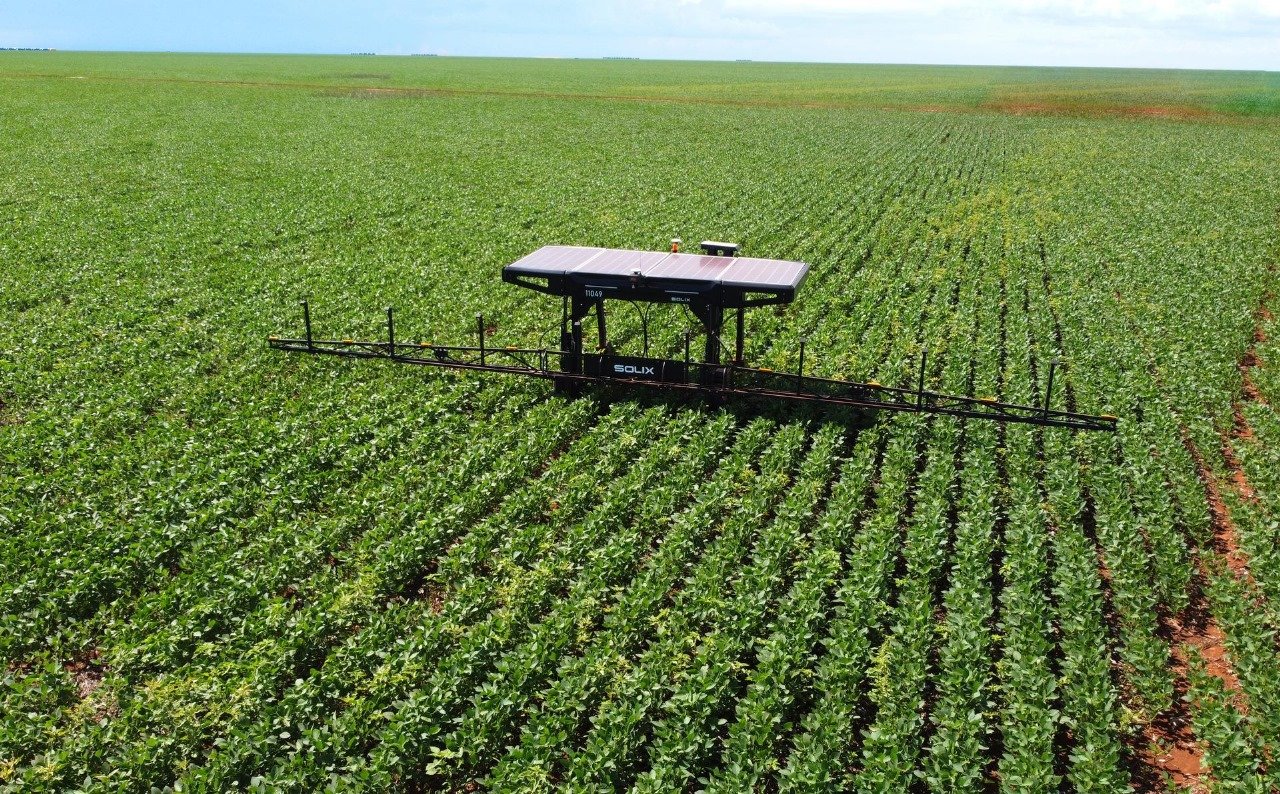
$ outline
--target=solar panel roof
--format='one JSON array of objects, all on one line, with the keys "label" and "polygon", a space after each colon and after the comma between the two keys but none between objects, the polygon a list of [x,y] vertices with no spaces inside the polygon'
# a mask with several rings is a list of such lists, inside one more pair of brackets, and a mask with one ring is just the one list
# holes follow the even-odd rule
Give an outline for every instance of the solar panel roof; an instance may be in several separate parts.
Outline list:
[{"label": "solar panel roof", "polygon": [[627,276],[638,270],[646,278],[715,283],[747,289],[795,289],[804,278],[809,266],[803,262],[745,257],[732,257],[574,246],[549,245],[538,249],[506,267],[506,271],[536,275]]}]

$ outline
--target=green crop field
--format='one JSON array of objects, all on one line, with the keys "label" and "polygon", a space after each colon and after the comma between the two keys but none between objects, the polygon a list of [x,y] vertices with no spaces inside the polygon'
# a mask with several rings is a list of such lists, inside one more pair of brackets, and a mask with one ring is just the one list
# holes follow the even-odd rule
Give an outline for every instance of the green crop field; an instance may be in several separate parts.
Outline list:
[{"label": "green crop field", "polygon": [[[1280,75],[1266,73],[349,57],[0,53],[0,788],[13,791],[442,790],[973,791],[1276,790],[1280,785],[1280,325]],[[394,305],[402,339],[466,343],[482,310],[498,343],[543,346],[560,319],[558,302],[500,282],[500,267],[546,243],[659,249],[672,237],[738,240],[746,253],[812,263],[796,304],[748,313],[748,361],[794,371],[799,340],[808,339],[806,371],[893,385],[911,382],[926,350],[929,388],[1034,404],[1058,355],[1057,405],[1120,417],[1116,434],[890,414],[869,428],[783,408],[718,410],[621,392],[557,397],[544,382],[273,353],[265,336],[301,332],[297,300],[309,297],[318,334],[382,339],[383,306]],[[674,354],[689,318],[659,306],[649,316],[657,351]],[[640,316],[624,308],[611,319],[624,345],[639,344]]]}]

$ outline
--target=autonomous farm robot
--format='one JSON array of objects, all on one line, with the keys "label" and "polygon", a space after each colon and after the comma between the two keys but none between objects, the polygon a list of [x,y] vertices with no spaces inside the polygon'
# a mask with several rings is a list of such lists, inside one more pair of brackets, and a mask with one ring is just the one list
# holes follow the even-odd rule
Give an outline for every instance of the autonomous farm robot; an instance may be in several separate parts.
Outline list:
[{"label": "autonomous farm robot", "polygon": [[[389,360],[397,363],[528,376],[553,381],[557,390],[572,394],[595,383],[700,395],[718,401],[746,398],[840,406],[857,410],[929,413],[1082,430],[1115,431],[1117,418],[1050,409],[1056,361],[1050,363],[1043,405],[1032,406],[1004,403],[993,399],[942,394],[924,389],[926,357],[922,359],[915,389],[804,375],[804,342],[800,344],[797,372],[782,372],[747,365],[744,360],[744,314],[748,308],[791,303],[810,268],[803,262],[739,256],[739,245],[705,240],[700,254],[681,252],[679,240],[673,240],[670,251],[648,251],[549,244],[502,268],[503,281],[562,299],[559,349],[503,347],[487,344],[484,316],[477,316],[475,345],[457,346],[396,340],[393,309],[386,309],[387,337],[384,341],[313,338],[309,305],[303,300],[304,338],[268,337],[271,348],[291,352]],[[613,301],[684,305],[701,324],[704,343],[700,361],[691,356],[689,332],[685,334],[682,358],[649,358],[646,326],[643,356],[620,355],[607,337],[605,303]],[[594,312],[598,343],[591,353],[584,349],[583,322]],[[722,362],[726,318],[733,316],[733,360]]]}]

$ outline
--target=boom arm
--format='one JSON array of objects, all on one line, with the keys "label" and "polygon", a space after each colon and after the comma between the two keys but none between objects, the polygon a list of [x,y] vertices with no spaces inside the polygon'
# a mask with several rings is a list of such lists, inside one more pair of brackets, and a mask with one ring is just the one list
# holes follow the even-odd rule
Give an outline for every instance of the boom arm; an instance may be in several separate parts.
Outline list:
[{"label": "boom arm", "polygon": [[581,345],[581,320],[591,305],[577,306],[562,331],[562,347],[568,339],[570,349],[495,347],[486,343],[484,318],[477,314],[477,338],[475,346],[454,346],[396,341],[393,309],[387,307],[387,341],[313,338],[308,302],[302,300],[305,330],[304,338],[268,337],[269,347],[282,351],[356,358],[386,359],[395,363],[511,374],[551,380],[559,387],[606,382],[645,388],[737,398],[745,397],[849,407],[857,409],[936,414],[1082,430],[1115,431],[1117,418],[1050,409],[1056,361],[1051,362],[1044,402],[1039,407],[1006,403],[990,398],[951,395],[924,389],[926,358],[922,356],[917,389],[887,387],[874,382],[858,382],[810,376],[803,373],[805,346],[801,343],[799,372],[786,373],[742,365],[739,360],[729,364],[691,360],[687,333],[683,360],[615,355],[603,343],[603,312],[599,317],[603,353],[583,353]]}]

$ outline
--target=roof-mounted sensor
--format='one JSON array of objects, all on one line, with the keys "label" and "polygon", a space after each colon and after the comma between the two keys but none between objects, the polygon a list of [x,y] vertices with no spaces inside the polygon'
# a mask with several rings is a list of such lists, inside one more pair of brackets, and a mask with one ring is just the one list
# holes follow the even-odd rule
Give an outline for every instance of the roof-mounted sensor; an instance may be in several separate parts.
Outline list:
[{"label": "roof-mounted sensor", "polygon": [[716,256],[737,256],[740,248],[739,243],[733,243],[705,240],[700,243],[702,249],[705,254]]}]

